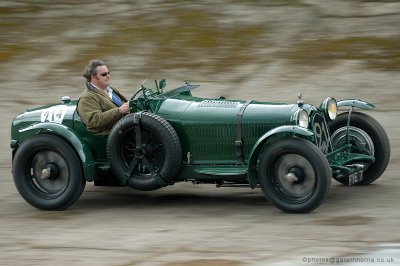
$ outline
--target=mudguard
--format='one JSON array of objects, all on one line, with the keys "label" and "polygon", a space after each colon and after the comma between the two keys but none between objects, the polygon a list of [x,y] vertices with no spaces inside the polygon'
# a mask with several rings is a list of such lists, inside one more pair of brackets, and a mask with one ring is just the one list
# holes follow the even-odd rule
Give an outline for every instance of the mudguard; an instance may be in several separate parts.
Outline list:
[{"label": "mudguard", "polygon": [[355,99],[350,99],[348,100],[344,100],[337,102],[337,106],[340,107],[346,106],[351,107],[356,107],[360,109],[366,110],[370,110],[375,108],[376,107],[372,104],[361,100]]},{"label": "mudguard", "polygon": [[80,140],[74,131],[64,125],[55,123],[38,123],[40,124],[35,124],[20,130],[19,131],[21,142],[25,141],[29,137],[39,134],[51,134],[56,135],[66,140],[75,150],[81,160],[85,181],[93,181],[95,174],[95,164],[92,153],[88,145]]},{"label": "mudguard", "polygon": [[253,147],[249,157],[248,170],[248,177],[251,188],[255,188],[257,186],[258,182],[257,162],[259,157],[260,152],[264,146],[267,141],[272,138],[277,138],[298,137],[315,143],[315,136],[313,131],[297,126],[281,126],[269,131],[262,136],[256,143]]}]

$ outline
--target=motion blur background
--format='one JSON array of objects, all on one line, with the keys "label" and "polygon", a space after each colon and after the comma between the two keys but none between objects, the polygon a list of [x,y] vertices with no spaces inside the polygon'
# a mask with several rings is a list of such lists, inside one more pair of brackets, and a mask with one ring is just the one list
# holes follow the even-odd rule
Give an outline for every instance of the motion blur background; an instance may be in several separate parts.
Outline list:
[{"label": "motion blur background", "polygon": [[[144,79],[165,77],[171,86],[176,82],[187,80],[202,84],[207,95],[223,92],[227,96],[243,96],[268,100],[295,100],[298,92],[302,91],[306,100],[315,100],[319,103],[322,97],[314,92],[337,97],[357,97],[366,98],[379,105],[379,109],[398,109],[400,58],[400,2],[391,0],[315,1],[306,0],[200,1],[159,0],[147,1],[75,1],[71,0],[51,1],[12,1],[2,0],[0,4],[0,59],[2,71],[1,85],[3,92],[33,92],[29,97],[19,97],[13,104],[35,105],[50,102],[65,93],[76,99],[82,90],[84,81],[80,73],[91,58],[100,58],[110,64],[114,86],[120,87],[129,95]],[[2,104],[10,101],[2,97]]]},{"label": "motion blur background", "polygon": [[[400,2],[392,0],[279,0],[255,0],[195,1],[165,0],[109,1],[47,0],[37,1],[1,0],[0,5],[0,115],[2,126],[0,130],[1,144],[0,159],[2,196],[0,206],[3,227],[0,247],[7,247],[0,256],[4,264],[52,264],[55,260],[45,252],[46,243],[52,246],[63,265],[74,253],[74,243],[79,242],[89,250],[96,240],[86,243],[82,231],[69,231],[68,237],[61,236],[48,239],[40,231],[42,224],[62,226],[56,232],[82,226],[78,221],[97,225],[98,219],[95,212],[83,217],[76,213],[48,214],[41,213],[41,217],[20,198],[12,184],[9,142],[10,124],[13,117],[29,108],[59,101],[60,96],[69,95],[73,100],[78,98],[84,86],[82,71],[90,59],[99,58],[109,64],[112,75],[112,83],[129,98],[145,78],[167,78],[167,88],[172,89],[187,80],[202,86],[193,93],[198,96],[252,99],[267,101],[296,102],[298,92],[302,92],[305,101],[317,105],[329,95],[337,99],[358,98],[374,103],[377,107],[372,113],[387,129],[392,145],[391,167],[377,184],[363,190],[355,187],[356,195],[350,195],[346,188],[335,185],[327,204],[322,206],[322,215],[297,216],[292,218],[314,226],[294,232],[294,237],[271,236],[271,232],[290,232],[292,219],[277,212],[258,194],[256,209],[228,204],[229,208],[239,208],[242,215],[248,214],[246,226],[259,228],[261,221],[272,212],[271,224],[281,224],[283,228],[276,228],[264,233],[271,238],[240,245],[243,239],[218,237],[232,244],[210,243],[210,258],[239,257],[243,263],[251,261],[250,256],[240,252],[259,254],[260,261],[286,258],[287,254],[279,249],[288,247],[293,239],[306,238],[306,242],[297,242],[310,254],[352,254],[377,243],[400,242],[398,231],[393,228],[399,217],[397,205],[393,205],[399,198],[393,189],[399,189],[398,168],[400,142],[398,128],[400,105]],[[118,258],[98,261],[86,254],[78,253],[80,261],[90,258],[86,263],[96,261],[96,265],[146,265],[143,258],[141,262],[127,262],[129,253],[138,254],[126,247],[124,255],[108,250],[94,252],[94,254],[106,253]],[[244,226],[229,212],[230,222],[219,216],[208,219],[212,228],[215,224],[228,235]],[[152,232],[150,224],[147,233],[140,236],[142,241],[155,237],[159,242],[175,246],[170,238],[177,238],[176,232],[162,236],[163,231]],[[85,197],[94,197],[87,193],[74,209],[82,213],[88,212],[97,200],[85,205]],[[336,231],[335,225],[354,226],[347,229],[339,228],[344,234],[333,239],[321,232]],[[210,239],[205,227],[200,229],[199,235],[192,236],[200,241]],[[179,261],[187,257],[201,258],[193,249],[189,255],[173,259],[164,257],[165,261]],[[385,218],[380,211],[364,213],[365,208],[384,209],[392,215]],[[221,265],[240,265],[239,260],[213,261]],[[127,198],[118,200],[107,195],[117,201],[113,207],[97,205],[97,210],[107,207],[110,212]],[[29,231],[24,225],[30,223],[37,236],[30,238],[25,236]],[[190,245],[202,245],[191,241],[190,232],[189,239],[182,235],[177,237]],[[187,227],[202,218],[188,215]],[[67,217],[77,221],[64,228],[62,220]],[[216,209],[226,210],[225,202],[217,199]],[[179,200],[174,202],[176,208],[184,212],[189,206],[179,204]],[[257,238],[260,232],[249,230],[247,238]],[[366,205],[361,202],[370,195],[378,196]],[[64,243],[62,239],[67,239],[68,253],[61,253]],[[119,214],[111,213],[102,217],[121,217],[126,209]],[[115,228],[112,223],[109,228],[98,228],[100,233]],[[146,245],[155,249],[160,248],[155,241]],[[214,253],[220,247],[227,251],[223,255]],[[149,206],[142,201],[140,207],[146,211]],[[227,196],[231,201],[237,198],[234,193]],[[173,223],[177,222],[172,217],[162,217]],[[317,231],[320,237],[308,238]],[[147,220],[143,220],[137,227],[145,226]],[[328,241],[332,247],[321,248]],[[164,260],[160,257],[149,266]],[[84,229],[97,235],[90,227]],[[136,245],[139,253],[144,246]],[[196,260],[192,265],[204,265]],[[253,252],[252,245],[259,246]],[[193,200],[200,205],[205,202]]]}]

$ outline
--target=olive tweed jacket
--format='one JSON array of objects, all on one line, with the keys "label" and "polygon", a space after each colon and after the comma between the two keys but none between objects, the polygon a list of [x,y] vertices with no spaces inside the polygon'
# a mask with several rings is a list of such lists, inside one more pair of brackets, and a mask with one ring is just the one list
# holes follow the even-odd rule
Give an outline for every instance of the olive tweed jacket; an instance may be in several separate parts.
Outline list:
[{"label": "olive tweed jacket", "polygon": [[[83,92],[80,97],[77,104],[77,111],[82,121],[86,126],[88,130],[95,134],[102,135],[108,135],[113,125],[121,118],[122,118],[122,114],[119,112],[117,104],[114,103],[107,94],[100,90],[95,88],[90,84],[90,83],[86,83],[86,88]],[[127,100],[116,88],[112,88],[114,92],[118,95],[123,102],[127,102]]]}]

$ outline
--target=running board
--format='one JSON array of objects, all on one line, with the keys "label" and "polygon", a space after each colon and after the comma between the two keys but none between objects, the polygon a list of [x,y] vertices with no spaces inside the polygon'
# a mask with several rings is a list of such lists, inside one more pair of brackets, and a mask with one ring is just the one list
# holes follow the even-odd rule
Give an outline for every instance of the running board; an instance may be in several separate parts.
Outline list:
[{"label": "running board", "polygon": [[198,166],[194,167],[193,171],[200,174],[218,176],[234,176],[247,175],[247,166]]}]

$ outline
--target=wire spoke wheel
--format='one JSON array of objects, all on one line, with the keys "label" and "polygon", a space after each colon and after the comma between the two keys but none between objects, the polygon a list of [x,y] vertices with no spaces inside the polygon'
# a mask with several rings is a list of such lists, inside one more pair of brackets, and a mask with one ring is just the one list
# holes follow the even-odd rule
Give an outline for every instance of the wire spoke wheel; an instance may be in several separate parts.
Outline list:
[{"label": "wire spoke wheel", "polygon": [[181,164],[182,152],[179,138],[173,127],[163,118],[154,114],[144,112],[129,115],[119,120],[110,132],[107,143],[107,155],[111,165],[113,172],[120,180],[122,184],[126,185],[139,190],[154,190],[172,183],[175,176],[178,172]]},{"label": "wire spoke wheel", "polygon": [[[374,144],[371,138],[365,131],[360,128],[349,126],[349,133],[350,137],[349,139],[351,144],[355,147],[366,152],[369,156],[374,156],[375,152]],[[332,144],[335,149],[345,145],[347,142],[347,127],[342,127],[334,131],[331,137]]]},{"label": "wire spoke wheel", "polygon": [[[329,129],[331,134],[332,144],[335,149],[346,145],[348,141],[352,145],[352,149],[359,153],[363,153],[375,157],[375,162],[368,166],[364,172],[362,181],[355,184],[356,185],[367,185],[373,182],[379,178],[387,168],[390,158],[390,144],[389,139],[383,127],[373,118],[365,113],[357,112],[352,112],[351,115],[349,128],[348,132],[350,136],[347,136],[347,127],[349,112],[343,112],[336,119],[329,124]],[[337,181],[348,186],[350,177],[346,176],[338,178],[334,176]],[[355,161],[351,163],[364,163]]]},{"label": "wire spoke wheel", "polygon": [[141,146],[137,146],[136,140],[138,137],[134,128],[126,133],[125,137],[121,140],[121,157],[125,165],[128,168],[127,173],[128,177],[137,176],[141,178],[152,178],[155,174],[159,173],[163,166],[165,161],[165,151],[160,140],[159,140],[155,134],[146,129],[142,129],[143,134],[140,134],[141,140],[140,142]]}]

